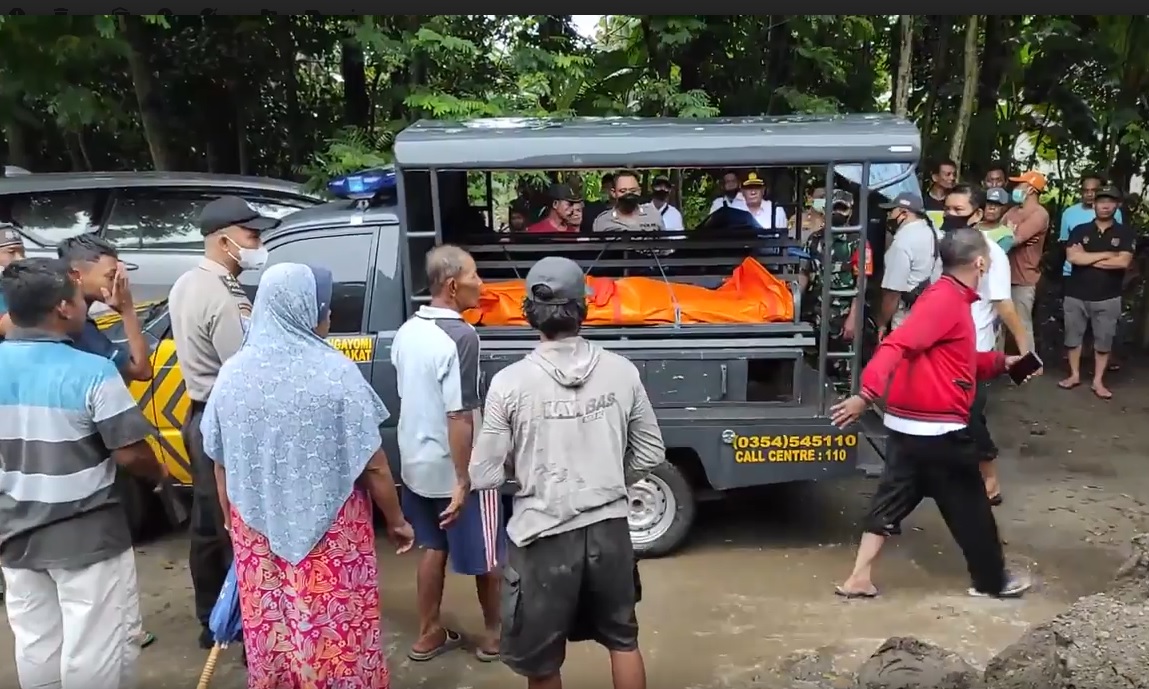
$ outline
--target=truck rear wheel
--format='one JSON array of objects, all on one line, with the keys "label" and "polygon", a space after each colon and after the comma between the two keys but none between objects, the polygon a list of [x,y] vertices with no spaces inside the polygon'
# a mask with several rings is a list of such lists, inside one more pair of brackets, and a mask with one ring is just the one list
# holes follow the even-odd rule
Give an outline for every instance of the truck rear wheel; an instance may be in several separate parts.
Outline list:
[{"label": "truck rear wheel", "polygon": [[629,488],[630,511],[628,516],[631,538],[636,555],[641,558],[661,557],[670,553],[683,543],[692,526],[696,511],[694,492],[688,480],[680,470],[669,462],[663,462],[649,475]]}]

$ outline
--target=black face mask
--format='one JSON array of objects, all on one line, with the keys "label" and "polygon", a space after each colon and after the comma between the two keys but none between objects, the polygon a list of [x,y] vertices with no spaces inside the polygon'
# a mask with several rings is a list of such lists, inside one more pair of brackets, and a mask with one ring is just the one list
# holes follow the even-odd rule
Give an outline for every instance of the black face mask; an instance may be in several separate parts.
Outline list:
[{"label": "black face mask", "polygon": [[950,231],[962,228],[972,227],[972,213],[967,215],[945,215],[940,228],[944,231]]},{"label": "black face mask", "polygon": [[628,214],[633,212],[638,208],[640,201],[639,195],[635,194],[626,194],[617,198],[617,206],[620,211]]},{"label": "black face mask", "polygon": [[652,198],[660,200],[666,200],[670,194],[670,190],[660,189],[655,189],[652,193]]}]

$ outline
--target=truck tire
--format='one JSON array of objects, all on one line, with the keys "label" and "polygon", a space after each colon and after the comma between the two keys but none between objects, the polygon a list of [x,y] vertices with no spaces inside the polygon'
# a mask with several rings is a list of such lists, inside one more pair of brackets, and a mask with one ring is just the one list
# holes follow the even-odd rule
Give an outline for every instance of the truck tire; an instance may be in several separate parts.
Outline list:
[{"label": "truck tire", "polygon": [[633,485],[629,490],[630,508],[629,520],[632,542],[636,556],[640,558],[655,558],[670,554],[684,542],[693,524],[696,512],[694,490],[685,476],[677,467],[667,461],[657,467],[650,475]]}]

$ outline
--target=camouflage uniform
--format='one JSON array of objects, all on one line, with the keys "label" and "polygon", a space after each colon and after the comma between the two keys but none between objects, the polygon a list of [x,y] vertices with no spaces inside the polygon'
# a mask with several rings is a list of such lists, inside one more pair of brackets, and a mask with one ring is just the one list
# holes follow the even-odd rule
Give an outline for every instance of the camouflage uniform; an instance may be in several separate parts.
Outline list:
[{"label": "camouflage uniform", "polygon": [[[809,277],[808,287],[802,298],[801,307],[801,319],[812,324],[816,337],[820,337],[821,332],[823,275],[822,265],[825,230],[820,228],[809,236],[804,250],[808,257],[801,261],[801,271]],[[861,238],[856,235],[850,237],[838,235],[834,238],[831,250],[830,290],[852,290],[858,287],[856,260]],[[829,328],[828,352],[848,352],[852,344],[843,338],[844,325],[852,303],[857,297],[840,297],[831,297]],[[847,390],[850,384],[850,361],[843,359],[828,361],[830,375],[836,388]],[[876,339],[876,329],[871,318],[867,315],[861,340],[862,348],[862,362],[866,361]],[[867,249],[867,275],[872,274],[872,253]]]}]

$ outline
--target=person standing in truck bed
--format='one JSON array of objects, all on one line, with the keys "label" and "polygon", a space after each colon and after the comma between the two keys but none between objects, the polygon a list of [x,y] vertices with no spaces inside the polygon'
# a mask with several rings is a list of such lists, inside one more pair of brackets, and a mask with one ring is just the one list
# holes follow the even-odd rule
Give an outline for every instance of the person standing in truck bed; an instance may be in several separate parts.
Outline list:
[{"label": "person standing in truck bed", "polygon": [[[831,282],[830,289],[835,291],[856,290],[858,286],[860,234],[844,235],[832,233],[831,262],[828,272],[823,265],[823,255],[827,229],[823,227],[813,232],[806,243],[799,273],[798,284],[803,296],[801,302],[802,319],[812,324],[816,333],[821,331],[823,276],[828,273]],[[856,308],[864,308],[864,296],[860,293],[854,297],[831,296],[829,327],[830,331],[829,350],[835,352],[845,352],[855,336]],[[846,225],[852,211],[853,195],[844,190],[834,190],[831,220],[834,226]],[[849,386],[851,361],[844,359],[833,359],[831,364],[836,386]],[[867,243],[865,266],[866,276],[872,275],[873,268],[872,254]]]},{"label": "person standing in truck bed", "polygon": [[568,641],[595,640],[609,651],[615,689],[646,689],[635,610],[642,591],[629,533],[627,488],[665,460],[665,448],[655,414],[634,363],[578,336],[587,314],[587,288],[582,269],[568,258],[551,256],[536,262],[525,279],[524,317],[542,340],[529,355],[495,373],[488,391],[481,430],[471,458],[470,477],[475,490],[499,488],[506,481],[508,460],[520,485],[507,531],[512,542],[503,574],[503,633],[500,651],[503,663],[527,680],[528,689],[556,689],[562,687],[561,672]]},{"label": "person standing in truck bed", "polygon": [[658,232],[666,230],[661,214],[651,206],[641,202],[641,187],[638,174],[630,170],[620,170],[614,174],[611,194],[614,201],[614,207],[604,211],[595,218],[593,225],[593,232]]},{"label": "person standing in truck bed", "polygon": [[267,250],[262,245],[260,234],[279,225],[279,220],[262,216],[239,197],[222,197],[205,205],[198,222],[204,238],[204,257],[196,268],[179,277],[171,290],[169,304],[173,338],[190,400],[188,416],[182,427],[182,435],[191,463],[193,494],[189,564],[194,590],[196,615],[202,627],[199,643],[205,649],[212,647],[214,640],[208,625],[210,615],[233,560],[233,555],[218,497],[213,461],[204,455],[200,424],[208,397],[224,362],[240,349],[251,312],[251,302],[236,278],[242,271],[261,269],[267,259]]}]

